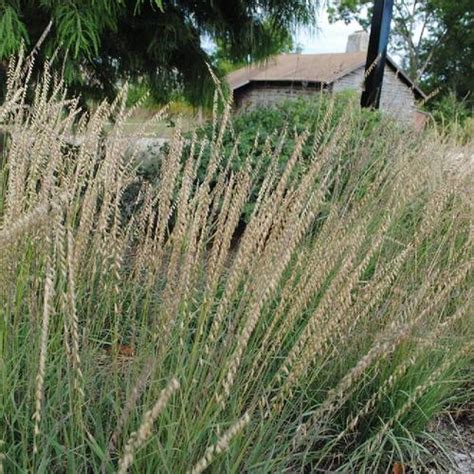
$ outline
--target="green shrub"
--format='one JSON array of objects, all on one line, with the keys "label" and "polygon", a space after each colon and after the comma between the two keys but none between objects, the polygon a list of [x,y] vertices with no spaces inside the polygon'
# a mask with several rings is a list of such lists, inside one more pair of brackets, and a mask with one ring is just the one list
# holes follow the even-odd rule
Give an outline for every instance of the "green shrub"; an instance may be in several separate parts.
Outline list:
[{"label": "green shrub", "polygon": [[[384,128],[395,129],[396,125],[376,112],[360,109],[357,95],[349,91],[331,96],[325,93],[312,99],[302,98],[291,100],[269,107],[260,107],[233,117],[230,125],[223,135],[222,158],[223,163],[229,162],[229,167],[235,174],[244,168],[249,156],[249,165],[256,170],[255,184],[244,212],[244,220],[249,221],[258,193],[268,171],[273,154],[277,155],[276,160],[277,172],[281,173],[285,168],[294,150],[299,137],[306,132],[313,138],[305,141],[302,147],[301,158],[292,171],[292,180],[299,180],[308,167],[313,148],[318,145],[321,150],[331,140],[341,122],[347,123],[348,137],[343,151],[338,158],[340,167],[347,167],[347,174],[341,176],[338,191],[342,190],[342,184],[347,181],[352,166],[358,159],[361,145],[366,146],[365,139],[376,130],[379,134]],[[213,124],[209,122],[195,132],[199,140],[206,139],[211,141],[213,133]],[[198,177],[203,180],[210,157],[209,149],[203,155]],[[373,158],[377,160],[377,153],[374,149]]]},{"label": "green shrub", "polygon": [[469,111],[466,105],[457,98],[453,92],[433,102],[432,109],[432,113],[435,119],[441,123],[446,124],[455,123],[464,124],[467,119],[472,116],[472,111]]},{"label": "green shrub", "polygon": [[450,139],[455,140],[461,143],[465,143],[472,142],[474,135],[474,120],[473,111],[471,110],[452,93],[437,100],[430,104],[430,110],[436,124]]}]

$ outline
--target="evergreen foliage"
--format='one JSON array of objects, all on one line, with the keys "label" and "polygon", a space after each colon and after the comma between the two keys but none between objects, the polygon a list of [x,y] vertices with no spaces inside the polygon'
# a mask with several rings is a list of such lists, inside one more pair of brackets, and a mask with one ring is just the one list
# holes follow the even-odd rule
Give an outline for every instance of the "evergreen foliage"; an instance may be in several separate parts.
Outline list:
[{"label": "evergreen foliage", "polygon": [[296,25],[307,24],[314,20],[316,0],[254,0],[236,1],[220,0],[210,1],[174,0],[114,0],[72,1],[44,0],[38,1],[0,0],[0,59],[5,70],[7,56],[18,51],[23,43],[29,48],[33,48],[51,20],[52,26],[40,50],[37,63],[41,64],[48,57],[53,56],[53,66],[64,71],[67,82],[75,92],[79,91],[89,97],[113,96],[117,82],[145,78],[155,98],[161,100],[169,98],[170,91],[180,90],[194,103],[205,101],[213,87],[207,65],[212,59],[201,45],[203,35],[227,45],[226,52],[234,61],[264,58],[273,52],[275,43],[288,36],[289,30]]}]

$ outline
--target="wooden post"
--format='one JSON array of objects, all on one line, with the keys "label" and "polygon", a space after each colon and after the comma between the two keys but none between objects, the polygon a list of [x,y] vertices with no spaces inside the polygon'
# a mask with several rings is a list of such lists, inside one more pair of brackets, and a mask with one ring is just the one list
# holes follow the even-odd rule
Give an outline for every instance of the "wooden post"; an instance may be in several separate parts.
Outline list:
[{"label": "wooden post", "polygon": [[380,104],[380,99],[382,87],[383,77],[386,60],[387,49],[393,6],[393,0],[375,0],[371,25],[371,29],[365,71],[364,89],[361,98],[361,106],[365,107],[378,109]]}]

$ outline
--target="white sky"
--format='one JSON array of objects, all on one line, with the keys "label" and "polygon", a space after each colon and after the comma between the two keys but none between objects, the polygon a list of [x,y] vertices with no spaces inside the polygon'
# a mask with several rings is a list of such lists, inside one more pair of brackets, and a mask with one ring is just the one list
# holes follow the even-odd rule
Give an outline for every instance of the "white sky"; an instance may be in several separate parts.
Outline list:
[{"label": "white sky", "polygon": [[[300,29],[294,36],[294,44],[301,46],[303,53],[320,53],[345,52],[346,45],[348,36],[355,31],[362,29],[358,22],[353,21],[348,25],[341,21],[331,24],[329,22],[326,10],[323,7],[316,21],[316,28],[308,28]],[[202,45],[206,51],[214,49],[214,43],[208,39],[205,35],[202,39]]]},{"label": "white sky", "polygon": [[[356,20],[346,25],[342,20],[331,24],[328,19],[326,8],[322,6],[314,28],[300,28],[294,35],[294,47],[300,46],[303,54],[318,53],[330,53],[345,52],[348,36],[355,31],[362,29],[359,23]],[[214,43],[204,36],[202,40],[203,49],[210,50],[214,49]],[[399,62],[401,61],[400,55],[391,51],[389,46],[389,53],[393,59]],[[420,27],[415,33],[419,35]]]},{"label": "white sky", "polygon": [[297,32],[294,38],[295,46],[300,44],[303,53],[326,53],[345,52],[346,45],[348,37],[353,32],[362,29],[358,22],[353,21],[348,25],[341,21],[331,24],[329,22],[327,13],[324,9],[320,14],[317,20],[317,30],[311,31],[308,29],[303,29]]}]

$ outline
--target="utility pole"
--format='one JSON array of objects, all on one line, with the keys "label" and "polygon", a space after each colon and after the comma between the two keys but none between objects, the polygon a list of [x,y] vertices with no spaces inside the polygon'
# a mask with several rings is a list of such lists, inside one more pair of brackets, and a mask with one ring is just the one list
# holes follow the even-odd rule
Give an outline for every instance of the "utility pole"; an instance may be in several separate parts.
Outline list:
[{"label": "utility pole", "polygon": [[375,0],[371,25],[371,29],[365,71],[364,89],[361,98],[361,106],[369,108],[379,108],[383,77],[386,60],[387,49],[393,6],[393,0]]}]

